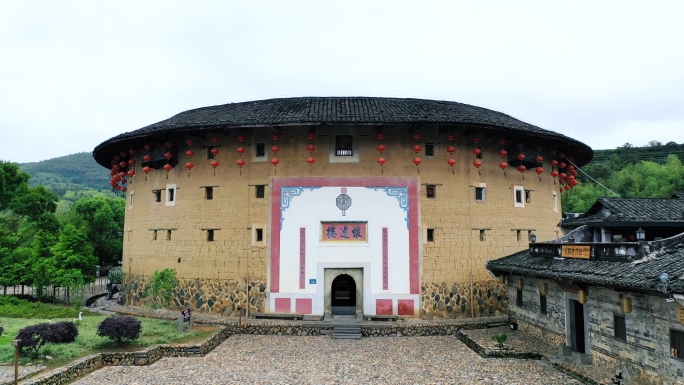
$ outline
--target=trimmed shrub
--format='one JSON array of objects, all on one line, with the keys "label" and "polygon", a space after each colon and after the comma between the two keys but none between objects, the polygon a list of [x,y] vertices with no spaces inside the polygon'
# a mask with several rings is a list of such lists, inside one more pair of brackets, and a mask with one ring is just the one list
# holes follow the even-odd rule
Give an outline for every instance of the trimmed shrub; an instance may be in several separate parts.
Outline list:
[{"label": "trimmed shrub", "polygon": [[67,343],[75,341],[78,334],[78,330],[74,324],[70,322],[65,321],[54,324],[44,323],[29,326],[20,330],[16,338],[21,340],[20,345],[21,355],[25,357],[28,356],[37,357],[41,347],[48,342],[55,343]]},{"label": "trimmed shrub", "polygon": [[4,331],[4,328],[0,326],[0,335],[1,337]]},{"label": "trimmed shrub", "polygon": [[120,267],[114,267],[109,271],[108,276],[108,280],[113,284],[121,284],[123,281],[123,275],[122,268]]},{"label": "trimmed shrub", "polygon": [[121,344],[124,339],[130,340],[134,340],[138,339],[141,331],[141,324],[139,320],[130,316],[112,316],[107,318],[98,325],[97,331],[97,335],[108,338],[117,342],[117,344]]}]

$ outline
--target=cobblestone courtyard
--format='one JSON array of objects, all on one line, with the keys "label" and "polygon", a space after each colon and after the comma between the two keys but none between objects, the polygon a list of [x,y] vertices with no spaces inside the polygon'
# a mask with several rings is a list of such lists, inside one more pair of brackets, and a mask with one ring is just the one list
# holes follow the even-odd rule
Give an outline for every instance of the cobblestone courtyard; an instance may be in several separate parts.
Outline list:
[{"label": "cobblestone courtyard", "polygon": [[333,340],[328,337],[309,337],[242,335],[236,335],[229,338],[213,351],[202,358],[165,358],[152,365],[143,367],[105,367],[73,383],[78,385],[95,384],[121,385],[164,384],[408,384],[487,384],[528,385],[581,384],[581,382],[557,371],[541,361],[508,359],[485,359],[478,355],[453,336],[423,337],[366,338],[359,340]]}]

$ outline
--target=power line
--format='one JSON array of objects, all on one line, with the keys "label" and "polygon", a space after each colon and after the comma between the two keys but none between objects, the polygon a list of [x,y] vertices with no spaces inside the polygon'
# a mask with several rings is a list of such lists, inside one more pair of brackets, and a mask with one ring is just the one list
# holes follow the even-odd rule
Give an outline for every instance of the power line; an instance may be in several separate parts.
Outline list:
[{"label": "power line", "polygon": [[583,174],[594,182],[602,187],[617,197],[620,197],[620,195],[611,190],[601,183],[582,170],[581,168],[568,159],[566,158],[567,161]]}]

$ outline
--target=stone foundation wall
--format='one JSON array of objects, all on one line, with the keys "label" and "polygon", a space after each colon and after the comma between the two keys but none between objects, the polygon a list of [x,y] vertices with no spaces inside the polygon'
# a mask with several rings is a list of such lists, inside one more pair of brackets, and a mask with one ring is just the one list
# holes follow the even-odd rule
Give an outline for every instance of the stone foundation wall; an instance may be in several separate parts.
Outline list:
[{"label": "stone foundation wall", "polygon": [[464,318],[497,316],[505,314],[508,306],[507,291],[506,284],[493,280],[472,282],[472,297],[470,282],[462,283],[429,283],[421,285],[421,304],[420,317],[426,319],[445,319]]},{"label": "stone foundation wall", "polygon": [[524,322],[518,322],[518,326],[519,330],[523,331],[543,341],[550,346],[560,347],[566,345],[566,337],[554,331],[547,330],[528,323],[523,321]]},{"label": "stone foundation wall", "polygon": [[[179,279],[179,284],[173,292],[170,309],[175,310],[186,308],[199,312],[238,317],[238,305],[246,309],[249,302],[249,312],[265,312],[265,305],[267,301],[267,294],[266,290],[267,284],[265,280],[239,280],[241,281],[210,279]],[[150,286],[150,277],[142,276],[126,276],[124,282],[124,298],[127,305],[146,307],[160,306],[161,300],[145,293]]]}]

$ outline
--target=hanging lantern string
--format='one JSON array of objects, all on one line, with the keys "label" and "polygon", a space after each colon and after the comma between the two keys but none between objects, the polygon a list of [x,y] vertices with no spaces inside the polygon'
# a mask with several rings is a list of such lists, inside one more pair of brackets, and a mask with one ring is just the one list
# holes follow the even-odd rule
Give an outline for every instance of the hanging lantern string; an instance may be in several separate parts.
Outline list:
[{"label": "hanging lantern string", "polygon": [[569,159],[565,158],[569,164],[573,165],[575,168],[577,170],[597,184],[604,188],[606,190],[613,194],[614,196],[619,197],[620,197],[620,195],[611,190],[607,187],[592,177],[571,161]]}]

